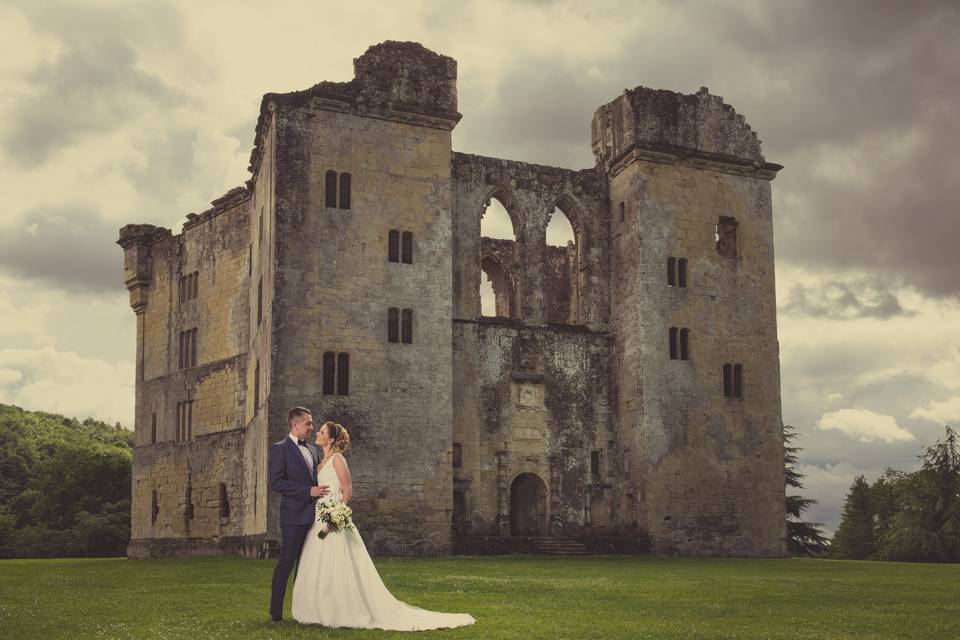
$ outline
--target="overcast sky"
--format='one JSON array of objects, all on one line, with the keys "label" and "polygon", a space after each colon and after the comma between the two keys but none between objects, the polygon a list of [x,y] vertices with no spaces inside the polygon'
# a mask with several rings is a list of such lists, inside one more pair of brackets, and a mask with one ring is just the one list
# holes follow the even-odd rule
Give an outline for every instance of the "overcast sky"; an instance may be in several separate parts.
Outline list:
[{"label": "overcast sky", "polygon": [[286,3],[240,2],[45,2],[0,0],[3,50],[0,60],[0,371],[0,402],[82,416],[132,423],[135,324],[121,280],[122,253],[114,243],[121,224],[143,221],[179,229],[184,217],[244,181],[261,94],[303,89],[321,80],[348,81],[353,59],[382,40],[413,40],[458,60],[460,122],[453,143],[461,151],[573,168],[593,166],[588,129],[594,108],[637,85],[691,93],[706,85],[744,115],[762,140],[766,159],[786,166],[773,183],[784,421],[798,428],[808,495],[822,501],[811,514],[834,528],[848,484],[861,472],[872,480],[888,466],[913,470],[918,452],[942,435],[944,423],[960,426],[960,121],[955,114],[960,85],[960,11],[953,2],[504,2]]}]

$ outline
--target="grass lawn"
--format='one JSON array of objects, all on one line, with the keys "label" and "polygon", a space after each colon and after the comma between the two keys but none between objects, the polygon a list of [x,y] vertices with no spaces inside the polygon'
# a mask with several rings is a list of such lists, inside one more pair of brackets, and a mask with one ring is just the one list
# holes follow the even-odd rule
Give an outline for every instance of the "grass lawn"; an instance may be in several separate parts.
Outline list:
[{"label": "grass lawn", "polygon": [[[416,637],[473,638],[868,638],[960,638],[960,566],[811,560],[669,559],[638,557],[551,558],[520,556],[413,559],[385,558],[375,561],[386,584],[399,598],[421,607],[450,612],[470,612],[479,622],[469,628],[418,633]],[[0,638],[15,640],[38,638],[221,638],[235,640],[251,638],[385,638],[412,635],[394,632],[329,629],[299,625],[289,620],[290,588],[286,603],[288,620],[281,625],[270,624],[267,613],[272,562],[224,557],[145,561],[115,559],[0,560]]]}]

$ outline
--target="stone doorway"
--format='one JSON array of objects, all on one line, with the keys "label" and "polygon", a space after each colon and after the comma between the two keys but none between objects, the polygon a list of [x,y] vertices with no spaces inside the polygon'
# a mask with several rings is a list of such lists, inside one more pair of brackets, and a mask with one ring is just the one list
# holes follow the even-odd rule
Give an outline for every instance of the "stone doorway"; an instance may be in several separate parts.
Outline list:
[{"label": "stone doorway", "polygon": [[545,484],[539,476],[531,473],[523,473],[516,477],[511,485],[510,494],[510,523],[512,536],[545,536],[547,520],[547,493]]}]

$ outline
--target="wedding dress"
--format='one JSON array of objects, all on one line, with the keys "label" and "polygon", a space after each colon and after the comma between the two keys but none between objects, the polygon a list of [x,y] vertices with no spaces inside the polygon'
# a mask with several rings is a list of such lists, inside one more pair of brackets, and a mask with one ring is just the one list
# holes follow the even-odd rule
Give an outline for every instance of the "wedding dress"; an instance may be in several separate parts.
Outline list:
[{"label": "wedding dress", "polygon": [[[301,555],[293,588],[292,617],[299,622],[335,627],[374,628],[390,630],[411,631],[458,627],[472,624],[476,621],[468,614],[452,614],[429,611],[409,605],[396,599],[384,585],[368,553],[358,530],[330,532],[324,539],[317,538],[319,523],[314,523],[307,536]],[[329,485],[330,497],[341,500],[341,486],[331,458],[318,471],[318,485]]]}]

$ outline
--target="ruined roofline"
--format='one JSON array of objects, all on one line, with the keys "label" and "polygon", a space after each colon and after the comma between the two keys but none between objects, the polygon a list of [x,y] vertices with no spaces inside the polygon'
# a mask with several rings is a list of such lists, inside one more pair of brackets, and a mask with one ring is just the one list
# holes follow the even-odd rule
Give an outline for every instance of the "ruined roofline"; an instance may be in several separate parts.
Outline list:
[{"label": "ruined roofline", "polygon": [[598,163],[611,169],[636,149],[730,165],[772,178],[783,166],[766,161],[761,151],[761,142],[746,120],[719,96],[711,95],[705,86],[693,95],[639,86],[633,89],[627,89],[614,100],[599,107],[593,117],[591,142]]},{"label": "ruined roofline", "polygon": [[524,161],[514,160],[454,151],[452,153],[454,164],[459,158],[466,162],[476,162],[482,164],[498,164],[502,166],[510,165],[514,170],[519,169],[521,170],[526,169],[542,173],[551,173],[566,174],[572,179],[580,178],[586,175],[594,176],[596,168],[572,169],[550,165],[545,165]]},{"label": "ruined roofline", "polygon": [[346,82],[323,81],[303,90],[284,93],[266,93],[262,98],[248,170],[255,178],[262,155],[262,146],[272,110],[278,107],[292,108],[310,106],[370,117],[391,119],[451,130],[463,116],[458,112],[456,91],[457,63],[453,58],[436,53],[415,42],[388,41],[368,47],[365,53],[354,60],[354,78]]},{"label": "ruined roofline", "polygon": [[[214,205],[200,214],[192,213],[187,214],[187,220],[182,224],[181,231],[202,223],[242,203],[252,195],[248,188],[238,185],[210,203]],[[119,230],[117,243],[125,249],[135,243],[153,244],[162,240],[179,236],[180,234],[173,235],[172,229],[148,224],[127,224]]]}]

